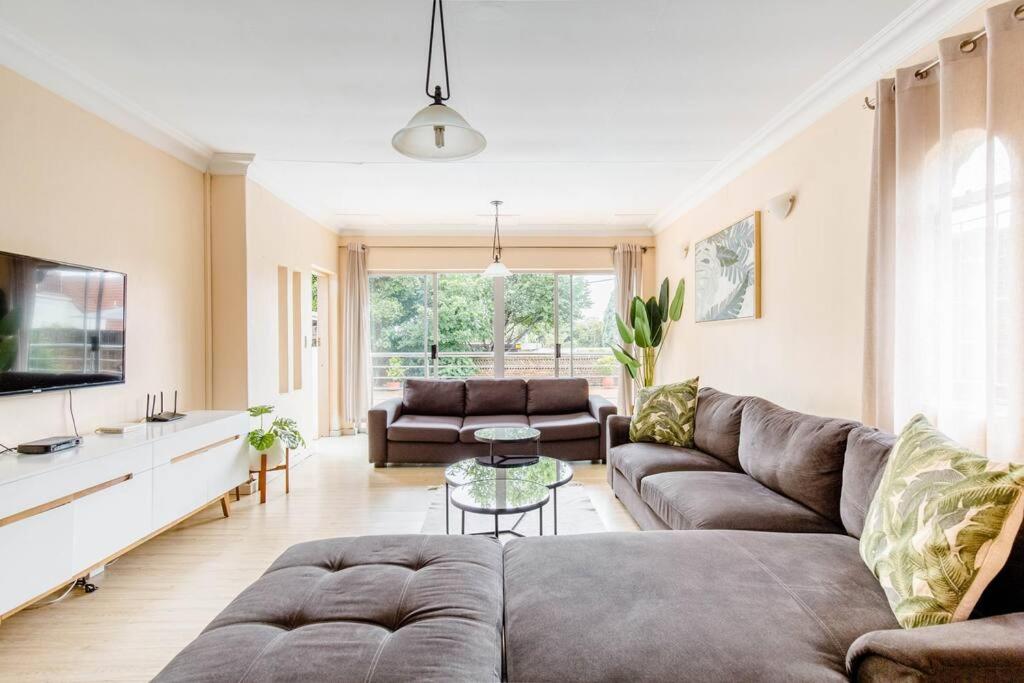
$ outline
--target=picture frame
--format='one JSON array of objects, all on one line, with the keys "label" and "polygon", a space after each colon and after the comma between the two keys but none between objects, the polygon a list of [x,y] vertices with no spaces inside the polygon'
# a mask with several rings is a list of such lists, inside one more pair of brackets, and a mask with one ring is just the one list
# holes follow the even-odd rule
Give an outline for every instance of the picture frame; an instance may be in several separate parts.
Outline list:
[{"label": "picture frame", "polygon": [[697,242],[695,246],[695,320],[699,323],[761,318],[761,211],[755,211],[745,217]]}]

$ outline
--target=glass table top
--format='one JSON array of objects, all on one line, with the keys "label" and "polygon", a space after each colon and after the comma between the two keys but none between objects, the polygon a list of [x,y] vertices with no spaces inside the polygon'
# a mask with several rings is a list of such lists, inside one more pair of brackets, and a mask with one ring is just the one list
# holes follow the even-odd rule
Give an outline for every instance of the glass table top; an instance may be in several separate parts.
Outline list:
[{"label": "glass table top", "polygon": [[536,463],[523,466],[497,469],[473,459],[462,460],[447,467],[445,471],[445,479],[451,486],[460,486],[472,481],[498,477],[530,481],[551,488],[563,485],[573,478],[573,470],[568,463],[553,458],[540,456]]},{"label": "glass table top", "polygon": [[538,440],[540,436],[539,430],[529,427],[490,427],[477,430],[473,433],[477,441],[488,443],[499,442],[506,443],[525,442]]},{"label": "glass table top", "polygon": [[493,477],[471,481],[454,488],[451,494],[451,502],[459,509],[475,513],[509,514],[529,511],[542,507],[549,500],[549,489],[545,486],[525,479],[497,478]]}]

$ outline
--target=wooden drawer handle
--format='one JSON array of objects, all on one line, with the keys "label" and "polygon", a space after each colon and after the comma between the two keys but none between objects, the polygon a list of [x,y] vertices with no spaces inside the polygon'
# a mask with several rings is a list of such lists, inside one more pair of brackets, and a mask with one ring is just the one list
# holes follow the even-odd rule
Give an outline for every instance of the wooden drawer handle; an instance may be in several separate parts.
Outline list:
[{"label": "wooden drawer handle", "polygon": [[171,465],[196,456],[223,445],[239,439],[240,435],[234,435],[211,444],[175,457],[170,460]]},{"label": "wooden drawer handle", "polygon": [[0,519],[0,527],[8,525],[46,512],[70,503],[132,479],[134,474],[129,473],[122,476],[67,495]]}]

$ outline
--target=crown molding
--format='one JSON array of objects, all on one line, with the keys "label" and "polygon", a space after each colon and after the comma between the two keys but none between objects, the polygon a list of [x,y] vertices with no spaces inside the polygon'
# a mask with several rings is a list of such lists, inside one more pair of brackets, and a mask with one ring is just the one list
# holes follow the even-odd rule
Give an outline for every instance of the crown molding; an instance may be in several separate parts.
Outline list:
[{"label": "crown molding", "polygon": [[241,153],[226,153],[218,152],[213,154],[209,160],[206,170],[211,174],[216,175],[234,175],[243,176],[247,175],[248,170],[255,158],[255,154]]},{"label": "crown molding", "polygon": [[711,170],[657,215],[649,224],[656,235],[701,202],[843,102],[901,64],[930,42],[935,41],[968,15],[986,4],[985,0],[919,0],[853,53],[829,71],[825,75],[714,166]]},{"label": "crown molding", "polygon": [[[348,238],[363,237],[465,237],[469,236],[488,237],[493,236],[493,227],[484,227],[477,224],[406,224],[400,225],[365,226],[343,226],[337,229],[339,236]],[[536,236],[542,237],[651,238],[654,233],[647,227],[624,227],[593,224],[529,224],[502,228],[502,235],[514,237]]]},{"label": "crown molding", "polygon": [[201,171],[206,171],[214,150],[165,122],[103,83],[8,25],[0,21],[0,64],[35,82],[113,125]]}]

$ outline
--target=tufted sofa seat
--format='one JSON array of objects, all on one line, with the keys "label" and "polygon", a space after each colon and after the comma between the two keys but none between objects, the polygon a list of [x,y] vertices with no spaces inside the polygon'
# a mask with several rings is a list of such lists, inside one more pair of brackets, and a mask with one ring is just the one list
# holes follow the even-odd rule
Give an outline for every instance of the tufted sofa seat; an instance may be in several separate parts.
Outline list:
[{"label": "tufted sofa seat", "polygon": [[157,676],[156,681],[266,681],[270,680],[449,681],[483,682],[500,680],[502,657],[502,550],[499,544],[483,537],[410,535],[327,539],[292,546],[274,562],[262,577],[240,594],[220,615]]}]

